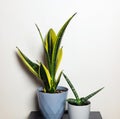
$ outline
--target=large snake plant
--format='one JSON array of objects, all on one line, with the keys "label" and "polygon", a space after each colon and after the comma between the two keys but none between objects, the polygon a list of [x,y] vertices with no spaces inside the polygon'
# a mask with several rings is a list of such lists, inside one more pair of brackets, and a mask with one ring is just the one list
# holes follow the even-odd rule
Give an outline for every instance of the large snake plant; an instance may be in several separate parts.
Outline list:
[{"label": "large snake plant", "polygon": [[66,29],[66,28],[71,20],[75,15],[76,13],[73,15],[66,21],[57,34],[55,32],[53,29],[49,29],[49,30],[45,38],[45,40],[43,37],[38,26],[36,24],[36,27],[39,33],[44,48],[45,56],[46,63],[39,62],[39,61],[35,63],[28,58],[17,46],[17,51],[18,55],[22,61],[33,74],[42,81],[44,85],[43,90],[44,88],[44,92],[51,93],[55,93],[61,77],[62,73],[62,70],[59,74],[57,78],[56,79],[56,74],[57,70],[62,58],[62,55],[63,51],[61,46],[60,46],[63,35]]},{"label": "large snake plant", "polygon": [[63,73],[63,75],[71,89],[75,97],[76,98],[71,98],[67,99],[68,103],[75,105],[86,105],[90,102],[88,100],[91,98],[103,89],[105,87],[103,87],[92,93],[85,97],[82,97],[80,98],[76,90],[71,82],[67,76]]}]

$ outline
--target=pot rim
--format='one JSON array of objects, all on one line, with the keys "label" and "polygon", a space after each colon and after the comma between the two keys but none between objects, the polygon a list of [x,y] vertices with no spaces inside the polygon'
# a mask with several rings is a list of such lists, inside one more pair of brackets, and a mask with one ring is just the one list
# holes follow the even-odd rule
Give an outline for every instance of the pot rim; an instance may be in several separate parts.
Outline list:
[{"label": "pot rim", "polygon": [[79,105],[72,104],[68,102],[68,104],[75,107],[79,107],[80,106],[80,107],[84,106],[88,106],[92,104],[91,103],[90,101],[87,101],[87,104],[83,105]]},{"label": "pot rim", "polygon": [[40,92],[45,94],[49,94],[53,95],[54,94],[58,94],[68,92],[68,88],[63,86],[58,86],[57,89],[58,89],[63,92],[55,93],[48,93],[42,92],[43,88],[44,87],[39,87],[37,88],[37,92]]}]

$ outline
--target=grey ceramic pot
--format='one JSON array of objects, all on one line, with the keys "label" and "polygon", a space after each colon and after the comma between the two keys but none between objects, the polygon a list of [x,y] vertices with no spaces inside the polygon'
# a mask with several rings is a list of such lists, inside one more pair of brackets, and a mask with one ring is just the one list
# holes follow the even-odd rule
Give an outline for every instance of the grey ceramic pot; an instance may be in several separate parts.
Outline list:
[{"label": "grey ceramic pot", "polygon": [[90,103],[89,101],[87,105],[78,105],[80,106],[70,104],[69,102],[68,104],[68,111],[69,119],[89,119],[90,111]]},{"label": "grey ceramic pot", "polygon": [[67,98],[68,89],[64,87],[58,86],[57,90],[58,89],[63,91],[60,93],[46,93],[42,92],[42,89],[44,88],[41,87],[37,89],[37,93],[39,106],[40,110],[45,118],[46,119],[61,119],[64,113],[65,107],[66,98]]}]

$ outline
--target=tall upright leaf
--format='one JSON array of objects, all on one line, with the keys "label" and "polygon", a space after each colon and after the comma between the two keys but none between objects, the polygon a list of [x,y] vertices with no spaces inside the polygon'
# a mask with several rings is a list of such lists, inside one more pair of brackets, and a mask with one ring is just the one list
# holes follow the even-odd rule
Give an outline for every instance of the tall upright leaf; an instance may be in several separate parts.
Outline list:
[{"label": "tall upright leaf", "polygon": [[42,34],[37,24],[35,24],[36,27],[39,33],[40,37],[41,38],[44,49],[46,57],[47,64],[50,71],[51,64],[50,66],[50,57],[48,53],[48,42],[46,41],[44,41]]},{"label": "tall upright leaf", "polygon": [[52,64],[51,66],[52,62],[52,55],[53,49],[56,39],[56,35],[53,29],[51,28],[48,32],[46,36],[45,43],[44,41],[45,46],[44,44],[45,48],[46,56],[47,60],[48,68],[50,72],[51,75],[52,73]]},{"label": "tall upright leaf", "polygon": [[55,44],[57,36],[56,35],[53,29],[51,29],[48,31],[48,35],[47,33],[45,44],[46,44],[46,48],[48,52],[51,62],[52,62],[52,56],[53,48]]},{"label": "tall upright leaf", "polygon": [[37,24],[35,24],[36,27],[38,31],[43,44],[44,46],[44,40],[41,32]]},{"label": "tall upright leaf", "polygon": [[52,56],[52,75],[53,79],[55,75],[55,68],[56,70],[55,66],[56,68],[56,63],[57,55],[60,45],[63,35],[68,25],[71,20],[76,14],[76,12],[73,16],[68,19],[59,31],[57,35],[57,39],[54,46]]}]

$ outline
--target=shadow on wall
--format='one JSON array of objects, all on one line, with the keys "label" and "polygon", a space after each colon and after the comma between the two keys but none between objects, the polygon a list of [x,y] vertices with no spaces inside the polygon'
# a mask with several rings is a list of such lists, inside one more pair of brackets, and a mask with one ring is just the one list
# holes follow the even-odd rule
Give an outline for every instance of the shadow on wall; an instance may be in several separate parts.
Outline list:
[{"label": "shadow on wall", "polygon": [[[41,111],[39,109],[38,103],[38,99],[36,94],[34,97],[34,101],[36,111],[37,111]],[[27,119],[39,119],[39,115],[38,114],[38,118],[33,117],[36,116],[32,114],[32,111],[35,111],[35,110],[31,110],[31,111],[28,116]],[[41,119],[42,119],[42,118],[41,117]]]},{"label": "shadow on wall", "polygon": [[35,109],[39,111],[39,107],[37,94],[35,94],[34,99]]}]

